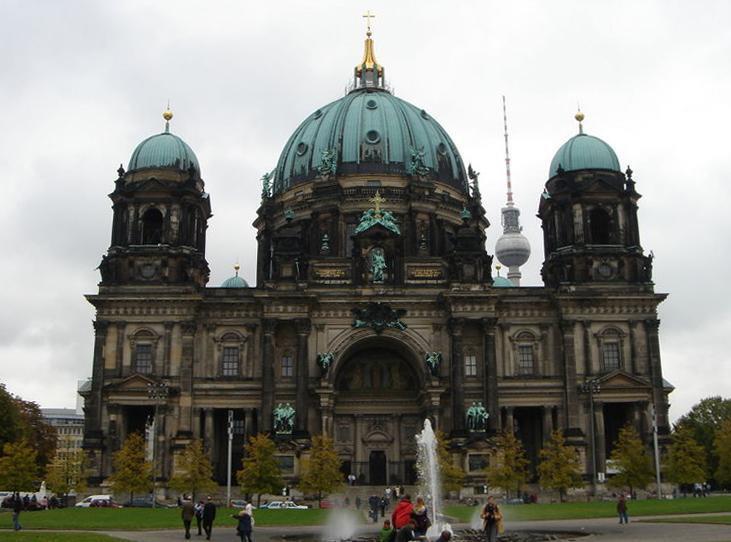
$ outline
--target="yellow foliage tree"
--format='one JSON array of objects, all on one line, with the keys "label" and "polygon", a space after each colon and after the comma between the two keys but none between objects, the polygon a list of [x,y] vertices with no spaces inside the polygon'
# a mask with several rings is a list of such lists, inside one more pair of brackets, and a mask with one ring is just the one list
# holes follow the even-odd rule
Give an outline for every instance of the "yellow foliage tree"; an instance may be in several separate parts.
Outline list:
[{"label": "yellow foliage tree", "polygon": [[217,484],[213,479],[213,468],[208,457],[204,451],[200,440],[195,440],[188,444],[181,454],[178,471],[170,481],[170,487],[181,493],[189,493],[195,503],[196,493],[210,491],[216,488]]},{"label": "yellow foliage tree", "polygon": [[492,447],[490,464],[486,469],[486,473],[488,484],[502,488],[508,493],[513,489],[519,494],[521,488],[527,479],[529,463],[521,442],[509,431],[505,431],[489,440]]},{"label": "yellow foliage tree", "polygon": [[317,493],[319,502],[322,498],[322,494],[332,492],[343,483],[343,475],[341,471],[341,461],[334,447],[332,439],[325,436],[313,436],[309,459],[305,463],[299,485],[300,490],[306,493]]}]

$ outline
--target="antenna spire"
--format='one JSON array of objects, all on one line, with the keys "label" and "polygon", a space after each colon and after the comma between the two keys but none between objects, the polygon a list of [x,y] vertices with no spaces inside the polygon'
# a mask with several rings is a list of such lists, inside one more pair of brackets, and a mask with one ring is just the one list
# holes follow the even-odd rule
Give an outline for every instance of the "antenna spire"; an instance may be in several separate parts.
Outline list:
[{"label": "antenna spire", "polygon": [[505,96],[503,94],[502,99],[503,104],[504,124],[505,155],[505,156],[507,188],[507,205],[513,207],[513,198],[511,177],[510,164],[507,121],[506,104]]}]

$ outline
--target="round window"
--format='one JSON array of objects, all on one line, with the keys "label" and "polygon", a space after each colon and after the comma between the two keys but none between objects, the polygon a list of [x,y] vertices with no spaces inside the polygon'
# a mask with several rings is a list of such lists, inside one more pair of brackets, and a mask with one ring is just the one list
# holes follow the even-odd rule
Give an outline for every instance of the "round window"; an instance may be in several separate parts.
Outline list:
[{"label": "round window", "polygon": [[370,99],[366,102],[366,106],[367,108],[372,110],[377,108],[377,106],[378,106],[376,101],[372,99]]},{"label": "round window", "polygon": [[316,119],[321,117],[322,115],[322,111],[319,109],[314,112],[313,117]]},{"label": "round window", "polygon": [[437,147],[437,150],[440,154],[445,155],[447,151],[447,146],[442,142],[440,142]]},{"label": "round window", "polygon": [[371,144],[375,144],[379,142],[380,140],[380,135],[378,131],[374,130],[369,130],[366,134],[366,141]]},{"label": "round window", "polygon": [[429,119],[429,115],[427,113],[423,108],[420,113],[421,113],[421,116],[425,119]]},{"label": "round window", "polygon": [[302,156],[306,153],[308,149],[308,145],[304,142],[300,142],[297,146],[296,150],[298,155]]}]

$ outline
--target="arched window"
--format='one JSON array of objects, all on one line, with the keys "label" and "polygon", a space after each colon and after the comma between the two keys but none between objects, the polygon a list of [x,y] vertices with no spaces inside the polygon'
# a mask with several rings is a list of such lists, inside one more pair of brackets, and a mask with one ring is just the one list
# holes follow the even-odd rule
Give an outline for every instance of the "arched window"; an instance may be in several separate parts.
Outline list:
[{"label": "arched window", "polygon": [[249,368],[246,359],[247,359],[245,345],[247,340],[246,336],[237,331],[227,331],[219,338],[213,337],[214,344],[216,342],[218,353],[218,374],[223,377],[238,378],[250,377],[248,372]]},{"label": "arched window", "polygon": [[617,329],[612,327],[602,330],[597,336],[601,361],[601,366],[602,372],[609,372],[623,368],[623,358],[622,354],[623,348],[623,341],[624,333]]},{"label": "arched window", "polygon": [[536,374],[537,370],[538,339],[534,333],[527,331],[521,331],[511,338],[513,345],[513,352],[515,364],[514,367],[516,376],[531,376]]},{"label": "arched window", "polygon": [[607,211],[600,207],[594,207],[589,213],[590,229],[591,239],[593,244],[609,244],[611,239],[611,217]]},{"label": "arched window", "polygon": [[153,332],[147,329],[142,329],[130,336],[132,356],[131,364],[133,372],[141,374],[152,374],[154,371],[156,347],[159,337]]},{"label": "arched window", "polygon": [[142,218],[142,245],[153,245],[160,244],[162,241],[163,217],[161,212],[155,208],[151,208],[145,212]]}]

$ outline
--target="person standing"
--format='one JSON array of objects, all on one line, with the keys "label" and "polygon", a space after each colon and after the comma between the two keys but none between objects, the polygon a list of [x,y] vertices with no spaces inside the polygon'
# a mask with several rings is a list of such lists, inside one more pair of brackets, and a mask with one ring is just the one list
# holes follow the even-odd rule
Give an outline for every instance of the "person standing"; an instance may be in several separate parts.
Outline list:
[{"label": "person standing", "polygon": [[185,531],[185,539],[190,539],[190,528],[191,522],[195,514],[194,506],[192,500],[185,495],[184,494],[181,503],[181,516],[183,523]]},{"label": "person standing", "polygon": [[13,527],[16,532],[22,529],[22,526],[20,525],[19,518],[20,514],[23,509],[23,503],[18,492],[16,492],[13,497],[12,506],[13,511],[12,515]]},{"label": "person standing", "polygon": [[240,537],[241,542],[253,542],[252,536],[253,526],[253,516],[245,509],[231,517],[238,520],[237,533]]},{"label": "person standing", "polygon": [[493,496],[489,496],[487,502],[482,511],[481,516],[483,520],[483,526],[486,536],[487,542],[496,542],[498,533],[502,531],[502,514],[497,504],[496,504]]},{"label": "person standing", "polygon": [[206,504],[204,505],[202,517],[203,528],[206,534],[206,540],[211,540],[212,527],[216,514],[216,505],[212,501],[210,494],[207,498]]},{"label": "person standing", "polygon": [[628,509],[625,494],[620,494],[617,504],[617,511],[619,518],[619,524],[625,523],[626,525],[628,522]]},{"label": "person standing", "polygon": [[399,502],[393,511],[391,519],[392,525],[396,530],[399,530],[411,521],[411,514],[413,511],[413,506],[410,499],[410,495],[406,494]]},{"label": "person standing", "polygon": [[420,496],[416,500],[416,504],[414,505],[411,517],[415,526],[414,530],[417,537],[421,537],[425,536],[428,529],[431,525],[431,522],[428,516],[427,509],[424,499]]},{"label": "person standing", "polygon": [[202,535],[202,517],[204,506],[204,501],[200,500],[195,506],[195,516],[197,527],[197,535],[200,536]]}]

